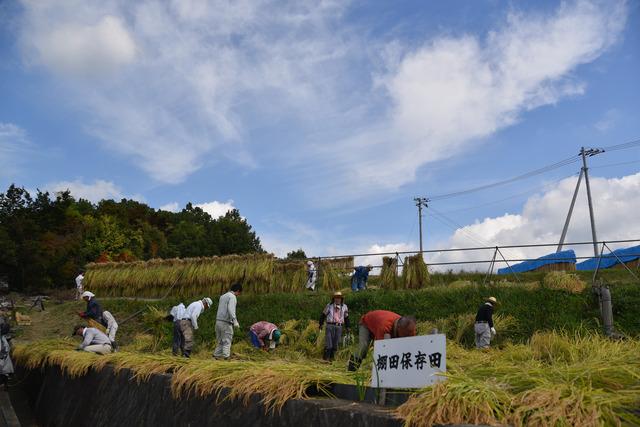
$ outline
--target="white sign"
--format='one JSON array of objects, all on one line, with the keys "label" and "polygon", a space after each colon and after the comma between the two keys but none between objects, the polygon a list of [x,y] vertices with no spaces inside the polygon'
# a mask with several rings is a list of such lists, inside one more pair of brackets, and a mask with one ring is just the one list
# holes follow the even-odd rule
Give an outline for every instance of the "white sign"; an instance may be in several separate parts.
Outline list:
[{"label": "white sign", "polygon": [[446,372],[446,336],[441,334],[410,337],[381,340],[374,341],[374,355],[372,371],[372,387],[387,388],[422,388],[445,379],[440,374]]}]

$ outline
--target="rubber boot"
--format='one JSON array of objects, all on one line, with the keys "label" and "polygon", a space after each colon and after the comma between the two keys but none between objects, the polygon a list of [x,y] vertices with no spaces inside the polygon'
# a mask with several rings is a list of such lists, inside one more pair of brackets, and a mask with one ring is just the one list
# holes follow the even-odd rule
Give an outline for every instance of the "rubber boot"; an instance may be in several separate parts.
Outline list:
[{"label": "rubber boot", "polygon": [[329,360],[332,361],[334,360],[335,356],[335,351],[336,351],[335,349],[331,349],[329,353]]},{"label": "rubber boot", "polygon": [[324,350],[323,356],[323,360],[330,360],[331,356],[331,350],[326,348]]}]

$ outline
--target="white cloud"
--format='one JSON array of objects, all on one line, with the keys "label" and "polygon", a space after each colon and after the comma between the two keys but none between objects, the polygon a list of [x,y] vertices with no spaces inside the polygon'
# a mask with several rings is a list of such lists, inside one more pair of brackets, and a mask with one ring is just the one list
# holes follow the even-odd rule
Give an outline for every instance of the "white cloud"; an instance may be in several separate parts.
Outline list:
[{"label": "white cloud", "polygon": [[166,204],[159,207],[159,210],[162,210],[170,212],[178,212],[180,208],[178,202],[172,202],[167,204]]},{"label": "white cloud", "polygon": [[82,73],[83,79],[69,79],[65,96],[88,112],[93,119],[87,126],[88,131],[102,140],[107,148],[123,155],[159,182],[178,183],[204,165],[220,161],[230,161],[248,168],[256,167],[256,159],[246,140],[247,129],[254,125],[256,111],[272,118],[287,114],[308,120],[307,115],[321,104],[335,105],[325,100],[338,96],[335,86],[338,65],[345,54],[346,43],[330,24],[339,19],[346,2],[305,0],[288,2],[243,0],[237,1],[150,1],[93,0],[87,1],[23,0],[24,12],[21,23],[21,39],[27,61],[73,77]]},{"label": "white cloud", "polygon": [[226,202],[220,202],[216,201],[208,202],[200,204],[194,204],[194,207],[198,207],[209,214],[214,219],[224,216],[228,212],[235,209],[233,200],[229,200]]},{"label": "white cloud", "polygon": [[82,198],[90,201],[96,203],[104,199],[112,199],[118,201],[124,198],[143,201],[142,197],[138,195],[125,195],[119,186],[112,182],[98,179],[91,183],[85,183],[81,180],[67,181],[63,181],[46,184],[43,189],[54,193],[69,190],[74,198],[78,199]]},{"label": "white cloud", "polygon": [[[366,253],[377,254],[400,252],[415,250],[414,245],[406,243],[389,243],[387,244],[374,244],[367,248]],[[383,255],[369,255],[371,256],[359,257],[354,260],[356,265],[371,265],[375,267],[370,274],[380,274],[380,268],[377,268],[382,265],[382,261]],[[405,256],[403,253],[401,257]],[[391,256],[389,255],[384,255],[385,256]]]},{"label": "white cloud", "polygon": [[[318,153],[325,167],[340,178],[328,191],[341,191],[356,196],[386,189],[394,189],[415,179],[417,169],[425,164],[453,156],[480,143],[481,139],[517,122],[525,112],[584,92],[586,85],[571,74],[580,66],[596,59],[618,40],[626,22],[627,10],[625,1],[612,2],[580,0],[562,3],[552,15],[510,13],[505,24],[482,38],[469,34],[458,37],[446,35],[429,40],[416,49],[404,49],[395,42],[387,52],[388,70],[377,78],[378,86],[387,93],[391,106],[386,117],[351,137],[341,141],[338,147]],[[358,153],[358,168],[350,162],[336,163],[336,150],[340,151],[344,158],[352,158],[346,153]]]},{"label": "white cloud", "polygon": [[91,24],[85,24],[73,22],[59,22],[46,28],[40,28],[28,41],[32,50],[31,54],[35,56],[34,61],[38,61],[58,72],[84,76],[100,76],[111,73],[118,68],[134,61],[136,48],[134,41],[120,18],[108,14]]},{"label": "white cloud", "polygon": [[[440,245],[446,247],[461,248],[479,245],[473,238],[483,239],[490,246],[498,245],[541,244],[558,242],[575,187],[576,178],[567,178],[550,190],[530,197],[519,214],[506,214],[499,217],[482,219],[455,231],[449,240]],[[591,183],[598,240],[619,240],[640,238],[640,223],[637,219],[637,214],[640,210],[640,173],[619,178],[591,178]],[[585,189],[582,184],[565,242],[590,242],[591,233]],[[427,256],[427,261],[437,262],[464,261],[492,258],[493,251],[475,251],[436,254]],[[555,251],[556,247],[503,249],[504,256],[509,259],[518,259],[542,256]],[[571,247],[580,256],[593,256],[593,245]],[[483,269],[489,268],[487,264],[466,266],[465,269],[472,267]],[[630,246],[634,244],[621,245]]]}]

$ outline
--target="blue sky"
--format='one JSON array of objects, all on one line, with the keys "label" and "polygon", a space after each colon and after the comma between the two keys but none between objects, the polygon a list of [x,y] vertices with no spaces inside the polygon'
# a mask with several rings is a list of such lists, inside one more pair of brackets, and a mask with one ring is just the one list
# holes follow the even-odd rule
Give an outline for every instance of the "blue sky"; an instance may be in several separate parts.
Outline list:
[{"label": "blue sky", "polygon": [[[69,190],[87,199],[134,197],[157,208],[176,209],[191,201],[217,214],[234,205],[256,229],[266,249],[281,254],[301,246],[311,255],[417,248],[417,216],[413,196],[427,197],[498,181],[576,154],[580,146],[608,146],[640,138],[640,57],[640,4],[632,1],[578,1],[556,2],[450,1],[446,2],[280,1],[50,1],[0,2],[0,183],[4,189],[13,182],[30,189]],[[557,241],[578,169],[577,163],[530,179],[456,198],[431,203],[446,219],[425,216],[425,242],[429,248]],[[622,219],[640,205],[640,148],[607,153],[591,160],[600,235],[607,239],[640,237],[640,225],[632,216],[623,228]],[[588,239],[585,204],[580,202],[568,239]]]}]

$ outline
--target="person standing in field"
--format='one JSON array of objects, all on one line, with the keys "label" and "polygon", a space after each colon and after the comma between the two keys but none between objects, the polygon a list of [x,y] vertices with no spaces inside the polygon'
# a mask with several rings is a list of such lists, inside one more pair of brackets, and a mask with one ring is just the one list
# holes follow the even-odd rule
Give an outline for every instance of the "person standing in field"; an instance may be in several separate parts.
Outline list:
[{"label": "person standing in field", "polygon": [[359,266],[354,268],[354,272],[352,276],[352,291],[355,292],[365,290],[367,283],[369,274],[373,267],[370,265],[365,266]]},{"label": "person standing in field", "polygon": [[350,326],[348,310],[347,306],[344,302],[344,298],[341,292],[335,292],[330,303],[326,306],[321,314],[319,322],[321,331],[326,319],[325,340],[325,347],[323,357],[324,360],[333,360],[341,338],[343,330],[343,326],[348,330]]},{"label": "person standing in field", "polygon": [[384,310],[376,310],[369,312],[362,316],[359,326],[359,345],[358,354],[351,357],[348,369],[350,371],[354,371],[358,369],[362,361],[367,355],[369,347],[374,340],[407,337],[416,335],[416,319],[411,316],[401,316],[393,312]]},{"label": "person standing in field", "polygon": [[102,314],[103,314],[103,319],[106,324],[106,334],[109,338],[111,342],[112,348],[114,351],[117,349],[116,338],[116,333],[118,329],[118,325],[115,318],[110,312],[105,310]]},{"label": "person standing in field", "polygon": [[281,337],[281,332],[275,324],[265,321],[259,321],[250,326],[249,337],[250,341],[255,348],[262,349],[266,351],[275,349]]},{"label": "person standing in field", "polygon": [[84,275],[83,271],[80,271],[78,275],[75,279],[76,287],[76,300],[80,299],[83,292],[83,285]]},{"label": "person standing in field", "polygon": [[198,329],[198,319],[202,312],[208,309],[212,306],[212,300],[208,297],[206,297],[201,300],[196,301],[190,304],[186,309],[179,322],[180,332],[183,341],[182,350],[182,355],[187,358],[189,358],[194,344],[194,331]]},{"label": "person standing in field", "polygon": [[476,348],[482,349],[485,348],[489,348],[492,337],[496,336],[496,331],[494,327],[492,316],[494,308],[497,304],[497,301],[495,297],[489,297],[479,308],[476,315],[474,328],[475,336],[475,342]]},{"label": "person standing in field", "polygon": [[186,309],[183,303],[179,303],[179,304],[171,308],[169,315],[165,318],[173,323],[172,355],[177,356],[179,351],[184,357],[184,339],[180,327],[180,320],[185,317]]},{"label": "person standing in field", "polygon": [[234,328],[240,328],[236,315],[237,297],[242,291],[242,285],[238,283],[232,285],[229,291],[220,297],[218,307],[216,318],[216,347],[212,357],[219,359],[227,359],[230,357],[232,341],[234,332]]},{"label": "person standing in field", "polygon": [[305,286],[307,290],[315,291],[316,282],[317,278],[317,272],[314,263],[310,260],[308,260],[306,264],[307,264],[307,281]]}]

